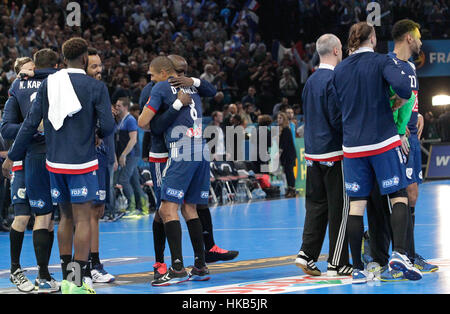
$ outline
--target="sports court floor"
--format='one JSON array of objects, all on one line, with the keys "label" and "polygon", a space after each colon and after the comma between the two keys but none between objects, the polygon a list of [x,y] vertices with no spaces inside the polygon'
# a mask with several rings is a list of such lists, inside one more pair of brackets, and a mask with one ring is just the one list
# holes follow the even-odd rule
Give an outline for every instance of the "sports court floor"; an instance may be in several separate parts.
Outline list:
[{"label": "sports court floor", "polygon": [[[263,294],[269,293],[326,294],[445,294],[450,293],[450,181],[424,183],[420,188],[419,200],[416,209],[416,227],[415,232],[417,252],[440,266],[439,272],[424,275],[422,280],[415,282],[408,281],[393,283],[374,282],[363,285],[352,285],[349,277],[331,278],[306,276],[293,262],[301,244],[301,236],[305,213],[304,198],[264,201],[211,208],[216,242],[221,248],[239,250],[239,256],[232,262],[209,264],[212,275],[208,282],[187,282],[167,287],[154,287],[150,285],[154,260],[152,233],[151,229],[152,215],[138,220],[123,220],[113,223],[100,223],[100,255],[107,270],[116,276],[116,281],[111,284],[95,284],[97,294],[135,294],[186,293],[190,294],[241,293],[250,293]],[[9,234],[0,233],[0,294],[18,292],[9,281]],[[36,276],[35,259],[32,243],[32,233],[27,230],[21,261],[23,268],[29,269],[26,274],[33,281]],[[186,266],[193,264],[192,250],[185,224],[183,222],[183,250]],[[55,241],[50,270],[57,280],[61,279],[57,242],[55,236]],[[325,240],[318,268],[326,272],[326,255],[328,251],[328,245]],[[169,248],[166,244],[166,261],[170,264]]]}]

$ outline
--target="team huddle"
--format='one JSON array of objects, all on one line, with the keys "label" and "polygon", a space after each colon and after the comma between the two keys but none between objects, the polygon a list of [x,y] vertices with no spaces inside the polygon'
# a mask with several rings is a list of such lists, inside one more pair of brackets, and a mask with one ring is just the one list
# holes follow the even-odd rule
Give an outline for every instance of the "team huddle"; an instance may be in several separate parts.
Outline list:
[{"label": "team huddle", "polygon": [[[105,271],[99,257],[99,220],[103,214],[109,191],[107,186],[112,174],[108,169],[107,152],[116,149],[110,143],[116,132],[120,138],[120,126],[129,115],[119,114],[120,108],[111,103],[106,85],[101,80],[102,65],[99,55],[81,38],[73,38],[63,43],[62,52],[67,68],[57,71],[59,56],[50,49],[43,49],[34,54],[34,60],[23,60],[17,64],[18,79],[12,85],[1,128],[2,136],[14,141],[2,168],[5,177],[11,175],[11,197],[15,215],[10,234],[11,252],[11,280],[21,292],[52,293],[60,290],[64,294],[94,294],[93,282],[107,283],[114,281],[114,276]],[[222,249],[215,244],[211,217],[208,206],[210,184],[209,161],[206,154],[198,161],[180,160],[176,157],[187,147],[192,149],[192,157],[198,151],[204,152],[205,145],[201,130],[202,106],[200,97],[215,95],[216,89],[206,81],[184,77],[187,63],[180,55],[154,58],[150,66],[151,81],[142,92],[141,99],[147,99],[138,123],[144,129],[151,127],[152,144],[149,158],[159,211],[155,216],[153,227],[156,260],[152,285],[163,286],[187,280],[206,280],[210,278],[206,263],[235,259],[239,252]],[[25,275],[20,266],[20,257],[25,229],[31,214],[36,216],[33,231],[33,241],[39,273],[34,285]],[[61,215],[57,235],[63,278],[61,284],[51,277],[48,267],[54,237],[53,222],[55,206],[59,206]],[[181,226],[177,212],[179,205],[187,224],[195,256],[195,263],[188,273],[184,267],[181,246]],[[169,270],[164,262],[164,249],[167,238],[173,262]],[[181,128],[185,133],[173,135],[176,128]]]},{"label": "team huddle", "polygon": [[[342,61],[342,46],[339,39],[331,34],[322,35],[316,43],[321,62],[318,70],[309,78],[302,94],[305,118],[305,157],[307,161],[306,214],[302,245],[295,262],[307,274],[318,276],[322,274],[315,263],[318,259],[329,222],[329,250],[327,276],[352,276],[352,283],[365,283],[375,278],[384,281],[420,280],[423,273],[437,271],[438,267],[429,263],[415,251],[414,240],[415,207],[418,195],[418,186],[422,181],[420,138],[424,122],[418,114],[418,82],[415,67],[409,59],[419,54],[421,46],[420,26],[413,21],[405,19],[397,22],[393,27],[394,51],[386,55],[373,52],[377,43],[375,29],[364,21],[351,26],[348,41],[349,57]],[[363,217],[367,206],[369,230],[365,232]],[[349,245],[353,264],[349,264]],[[392,242],[392,255],[388,253]]]}]

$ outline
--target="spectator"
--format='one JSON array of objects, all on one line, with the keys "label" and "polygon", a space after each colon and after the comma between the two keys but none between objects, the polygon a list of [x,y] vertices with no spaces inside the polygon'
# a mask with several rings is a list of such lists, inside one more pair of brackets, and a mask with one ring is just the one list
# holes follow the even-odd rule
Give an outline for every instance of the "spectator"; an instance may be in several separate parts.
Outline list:
[{"label": "spectator", "polygon": [[291,107],[287,107],[284,111],[289,121],[289,125],[292,133],[292,136],[295,144],[296,131],[297,127],[297,122],[296,122],[293,109]]},{"label": "spectator", "polygon": [[[259,151],[257,155],[257,159],[254,163],[253,171],[256,173],[260,173],[265,172],[263,166],[268,166],[270,159],[269,148],[270,150],[272,140],[271,137],[271,132],[270,127],[273,121],[270,115],[260,115],[257,119],[257,125],[258,129],[257,136],[257,143]],[[262,151],[261,149],[265,148],[268,150]]]},{"label": "spectator", "polygon": [[[124,194],[128,201],[128,214],[135,214],[134,210],[137,208],[142,209],[143,206],[141,198],[135,198],[135,192],[131,183],[132,177],[137,168],[140,157],[137,145],[137,120],[129,113],[130,103],[129,98],[123,97],[118,99],[115,105],[115,109],[117,112],[116,118],[118,122],[116,139],[116,153],[120,169],[118,176],[118,183],[122,185]],[[137,194],[143,195],[143,191],[141,194],[139,190]]]},{"label": "spectator", "polygon": [[425,139],[434,139],[439,138],[439,134],[437,128],[437,119],[435,119],[433,114],[431,111],[426,113],[425,114],[424,120],[425,118],[424,135]]},{"label": "spectator", "polygon": [[450,142],[450,111],[446,112],[440,116],[437,123],[440,136],[442,142]]},{"label": "spectator", "polygon": [[[210,146],[211,158],[212,160],[216,160],[220,161],[225,160],[225,136],[224,132],[222,128],[223,118],[223,113],[220,111],[214,111],[212,114],[212,120],[208,127],[212,128],[210,132],[214,135],[211,139],[208,143],[209,145],[215,144],[215,146]],[[213,137],[217,135],[217,139]]]},{"label": "spectator", "polygon": [[237,114],[238,110],[236,104],[230,104],[227,109],[226,113],[224,115],[223,125],[224,127],[222,128],[225,128],[232,125],[231,120],[232,116],[236,114]]},{"label": "spectator", "polygon": [[296,152],[292,135],[289,125],[289,121],[286,114],[282,112],[279,112],[277,118],[278,125],[280,129],[279,150],[279,157],[280,163],[286,176],[287,184],[288,188],[287,189],[286,197],[295,197],[296,193],[295,186],[295,178],[293,169],[295,165],[296,157]]},{"label": "spectator", "polygon": [[287,97],[283,97],[281,100],[281,102],[276,104],[273,109],[272,115],[274,116],[272,117],[277,117],[278,113],[279,113],[280,109],[282,106],[287,107],[289,104],[289,99]]},{"label": "spectator", "polygon": [[210,64],[206,64],[208,65],[205,65],[204,71],[199,78],[207,81],[210,83],[212,83],[213,82],[215,77],[214,72],[214,66]]},{"label": "spectator", "polygon": [[296,95],[299,93],[298,88],[298,84],[295,79],[291,74],[289,69],[285,69],[284,71],[283,69],[283,76],[280,80],[279,85],[279,87],[283,96],[288,98],[289,102],[293,102],[297,99]]},{"label": "spectator", "polygon": [[256,121],[255,108],[254,104],[248,102],[244,104],[244,111],[241,115],[244,121],[246,126],[255,122]]},{"label": "spectator", "polygon": [[133,96],[133,91],[131,90],[131,86],[130,77],[128,76],[123,76],[122,80],[121,80],[120,84],[114,92],[111,97],[111,102],[115,103],[121,98],[127,98],[131,99]]},{"label": "spectator", "polygon": [[254,86],[250,86],[248,89],[248,93],[242,98],[241,102],[245,104],[246,103],[250,103],[254,105],[256,105],[257,102],[256,97],[256,90]]},{"label": "spectator", "polygon": [[224,100],[224,93],[219,91],[216,94],[209,102],[209,107],[207,111],[209,113],[211,113],[215,111],[219,111],[223,110],[223,107],[225,103]]}]

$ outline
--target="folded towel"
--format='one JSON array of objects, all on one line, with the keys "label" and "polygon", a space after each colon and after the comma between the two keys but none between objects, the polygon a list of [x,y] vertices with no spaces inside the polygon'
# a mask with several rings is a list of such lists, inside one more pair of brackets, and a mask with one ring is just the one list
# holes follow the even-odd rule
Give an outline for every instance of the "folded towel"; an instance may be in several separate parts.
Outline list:
[{"label": "folded towel", "polygon": [[70,68],[72,69],[64,69],[48,76],[48,86],[47,91],[49,103],[49,107],[48,118],[55,130],[59,130],[63,125],[65,119],[68,115],[70,117],[80,111],[82,108],[81,104],[75,92],[69,77],[69,73],[81,73],[85,74],[84,70]]}]

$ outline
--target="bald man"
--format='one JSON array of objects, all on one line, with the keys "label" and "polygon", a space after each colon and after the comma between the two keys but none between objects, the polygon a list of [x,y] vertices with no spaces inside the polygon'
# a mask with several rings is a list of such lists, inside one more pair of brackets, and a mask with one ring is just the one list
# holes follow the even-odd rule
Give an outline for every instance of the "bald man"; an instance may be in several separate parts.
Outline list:
[{"label": "bald man", "polygon": [[325,34],[318,39],[316,45],[320,60],[319,69],[307,80],[302,97],[304,106],[305,120],[304,136],[305,140],[305,158],[307,163],[306,204],[306,214],[303,233],[303,242],[295,262],[305,273],[316,276],[320,276],[321,272],[315,264],[320,254],[327,227],[329,224],[329,251],[327,276],[346,276],[352,274],[352,268],[349,264],[348,242],[346,235],[346,224],[349,207],[343,180],[342,163],[343,158],[342,143],[343,138],[341,116],[338,106],[337,97],[333,86],[334,68],[342,61],[342,45],[339,39],[333,34]]}]

